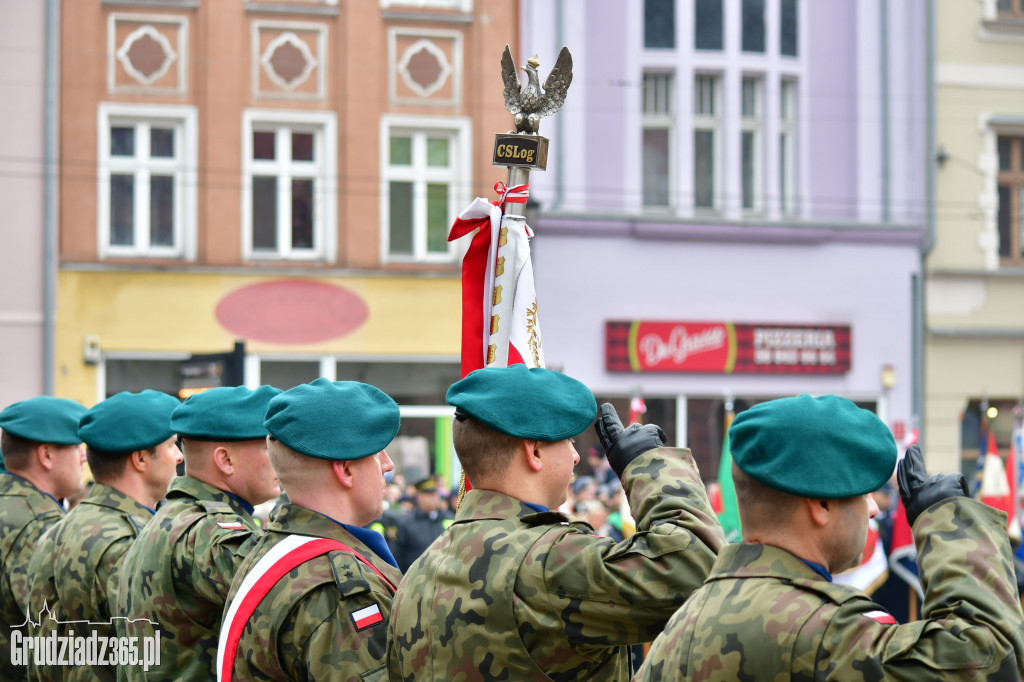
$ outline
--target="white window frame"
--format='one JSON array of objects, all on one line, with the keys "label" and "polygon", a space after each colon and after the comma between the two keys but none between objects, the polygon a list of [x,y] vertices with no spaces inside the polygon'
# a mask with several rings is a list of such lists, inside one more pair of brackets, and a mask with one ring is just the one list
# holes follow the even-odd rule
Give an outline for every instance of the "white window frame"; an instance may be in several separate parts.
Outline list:
[{"label": "white window frame", "polygon": [[[246,261],[274,260],[335,262],[337,258],[337,215],[340,192],[337,171],[337,125],[335,112],[322,112],[246,109],[243,113],[242,138],[242,256]],[[292,249],[291,244],[291,182],[278,182],[277,221],[277,247],[274,251],[253,249],[252,180],[254,175],[275,175],[279,178],[310,178],[314,179],[313,224],[313,249]],[[294,162],[280,156],[274,160],[253,160],[253,132],[272,128],[279,135],[286,130],[314,133],[314,162]],[[275,150],[280,152],[281,146],[275,144]]]},{"label": "white window frame", "polygon": [[[676,78],[674,73],[670,72],[650,70],[644,72],[642,77],[643,87],[641,114],[642,129],[667,129],[667,176],[666,180],[668,191],[667,204],[644,204],[644,194],[646,190],[643,177],[641,177],[641,205],[644,211],[673,211],[676,202],[674,190],[677,182],[676,155],[672,152],[676,147],[676,139],[675,122]],[[649,79],[655,82],[657,92],[652,94],[648,89]],[[641,158],[641,175],[645,166],[645,159]],[[656,106],[662,101],[666,102],[663,108]],[[641,155],[644,148],[641,143]]]},{"label": "white window frame", "polygon": [[471,12],[473,8],[473,0],[380,0],[380,8],[387,9],[394,7],[402,8],[425,9],[441,9],[456,10],[464,12]]},{"label": "white window frame", "polygon": [[[427,253],[427,233],[425,203],[426,183],[431,182],[446,182],[449,186],[449,218],[451,222],[469,204],[472,181],[472,126],[469,118],[441,118],[395,115],[384,115],[380,123],[380,189],[381,263],[452,263],[457,257],[456,245],[450,242],[445,253]],[[390,163],[390,143],[392,132],[407,131],[416,138],[433,134],[445,134],[452,139],[449,169],[431,169],[418,164],[417,146],[414,142],[413,164],[409,169],[392,167]],[[413,211],[413,255],[390,253],[390,181],[411,181],[414,186],[414,201],[423,202],[425,210]]]},{"label": "white window frame", "polygon": [[796,79],[784,78],[779,80],[779,117],[778,124],[779,146],[778,152],[780,161],[778,195],[779,193],[779,211],[782,216],[795,216],[798,212],[796,204],[797,160],[796,145],[797,125],[798,85]]},{"label": "white window frame", "polygon": [[[697,206],[696,187],[696,170],[694,167],[693,184],[693,205],[695,214],[719,214],[722,210],[723,150],[722,136],[723,124],[723,114],[722,110],[723,100],[722,90],[724,79],[722,73],[704,72],[697,71],[693,74],[694,82],[692,116],[692,134],[698,131],[709,131],[713,133],[712,158],[714,165],[712,181],[713,186],[711,207]],[[700,79],[710,79],[713,84],[712,101],[714,111],[710,114],[697,112],[697,103],[700,96]],[[696,159],[696,149],[694,144],[694,159]]]},{"label": "white window frame", "polygon": [[[744,206],[742,167],[742,139],[740,145],[741,154],[740,181],[741,194],[740,205],[746,215],[761,214],[764,209],[764,165],[765,161],[763,127],[765,80],[761,74],[744,74],[741,79],[741,92],[740,127],[741,133],[751,133],[753,138],[753,206]],[[747,95],[746,91],[748,84],[752,86],[753,113],[745,113],[743,103]]]},{"label": "white window frame", "polygon": [[[115,104],[99,103],[97,121],[98,130],[97,213],[97,251],[100,259],[115,257],[165,258],[195,260],[196,254],[198,137],[196,108],[192,106]],[[149,178],[154,172],[173,176],[174,200],[173,246],[150,246]],[[132,174],[135,178],[134,203],[134,243],[130,246],[111,245],[111,204],[110,189],[111,175]],[[154,126],[174,128],[175,157],[171,159],[142,158],[148,152],[150,140],[147,132]],[[111,155],[111,130],[112,126],[136,128],[135,154],[132,158]]]}]

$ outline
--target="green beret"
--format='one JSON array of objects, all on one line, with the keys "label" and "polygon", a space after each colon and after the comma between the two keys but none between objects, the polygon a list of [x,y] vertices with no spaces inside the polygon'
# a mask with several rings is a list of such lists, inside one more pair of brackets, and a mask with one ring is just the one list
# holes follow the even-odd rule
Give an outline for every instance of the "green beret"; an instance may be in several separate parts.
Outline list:
[{"label": "green beret", "polygon": [[39,396],[11,404],[0,412],[0,429],[20,438],[39,443],[51,443],[57,445],[79,445],[82,441],[78,434],[79,421],[87,408],[79,403],[71,400],[47,396]]},{"label": "green beret", "polygon": [[814,499],[838,499],[858,496],[877,490],[889,480],[896,466],[897,448],[889,428],[872,412],[858,407],[848,399],[832,395],[818,397],[802,394],[759,404],[739,414],[728,429],[733,462],[748,476],[769,487],[797,496]]},{"label": "green beret", "polygon": [[270,401],[283,391],[273,387],[265,385],[253,390],[243,386],[214,388],[192,395],[176,408],[171,417],[170,428],[179,435],[191,439],[211,441],[242,441],[262,439],[268,436],[264,421]]},{"label": "green beret", "polygon": [[80,439],[90,447],[101,451],[118,453],[149,449],[169,439],[175,433],[170,425],[172,412],[180,405],[179,400],[165,393],[147,389],[139,393],[121,392],[102,401],[87,411],[81,419],[78,432]]},{"label": "green beret", "polygon": [[383,450],[397,435],[400,424],[400,410],[394,400],[374,386],[354,381],[331,381],[321,377],[311,383],[298,386],[279,394],[270,401],[264,424],[269,434],[291,449],[306,456],[335,461],[354,460],[373,455]]},{"label": "green beret", "polygon": [[552,442],[574,437],[588,428],[595,419],[597,410],[595,398],[584,384],[564,374],[542,368],[528,368],[521,363],[505,367],[494,367],[475,370],[449,388],[446,397],[447,404],[457,407],[456,411],[470,415],[494,430],[519,438]]}]

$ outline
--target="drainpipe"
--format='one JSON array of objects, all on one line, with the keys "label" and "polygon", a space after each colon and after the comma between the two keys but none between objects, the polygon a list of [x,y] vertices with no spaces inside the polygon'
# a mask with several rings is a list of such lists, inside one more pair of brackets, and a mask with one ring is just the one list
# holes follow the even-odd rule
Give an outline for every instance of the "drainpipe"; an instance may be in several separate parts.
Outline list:
[{"label": "drainpipe", "polygon": [[881,104],[881,190],[881,220],[883,224],[888,224],[891,218],[890,212],[891,194],[890,186],[891,178],[890,155],[890,89],[889,66],[890,57],[889,40],[889,5],[888,0],[880,0],[880,58],[881,72],[880,76]]},{"label": "drainpipe", "polygon": [[58,161],[57,140],[58,135],[57,106],[58,67],[60,38],[59,33],[59,0],[47,0],[45,27],[44,124],[44,205],[43,218],[44,226],[43,269],[43,390],[45,395],[54,395],[55,336],[55,313],[57,214],[57,165]]},{"label": "drainpipe", "polygon": [[919,273],[913,277],[914,292],[913,303],[914,322],[913,365],[914,372],[913,391],[913,410],[919,433],[919,442],[925,443],[924,406],[926,320],[925,315],[925,290],[924,283],[927,256],[935,245],[935,187],[936,181],[935,158],[936,136],[935,107],[935,0],[929,0],[925,3],[926,23],[926,58],[925,62],[926,78],[926,149],[925,168],[926,172],[925,235],[920,250]]}]

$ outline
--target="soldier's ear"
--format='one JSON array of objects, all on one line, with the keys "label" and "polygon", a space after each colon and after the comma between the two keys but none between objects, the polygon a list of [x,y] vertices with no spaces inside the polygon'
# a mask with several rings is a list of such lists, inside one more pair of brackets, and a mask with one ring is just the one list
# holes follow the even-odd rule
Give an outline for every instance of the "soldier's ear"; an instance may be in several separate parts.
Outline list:
[{"label": "soldier's ear", "polygon": [[530,471],[539,472],[543,467],[540,450],[541,442],[534,440],[521,440],[521,453],[526,459],[526,464]]},{"label": "soldier's ear", "polygon": [[50,444],[41,443],[35,447],[34,454],[41,467],[46,471],[52,470],[55,464],[56,452]]},{"label": "soldier's ear", "polygon": [[231,475],[235,473],[236,469],[232,454],[225,446],[218,445],[212,453],[212,457],[217,469],[226,475]]},{"label": "soldier's ear", "polygon": [[805,499],[804,502],[810,517],[814,524],[822,527],[826,526],[832,517],[835,510],[837,500]]},{"label": "soldier's ear", "polygon": [[354,485],[354,477],[352,465],[352,461],[346,460],[341,461],[335,461],[331,462],[331,469],[338,481],[346,488],[351,489]]}]

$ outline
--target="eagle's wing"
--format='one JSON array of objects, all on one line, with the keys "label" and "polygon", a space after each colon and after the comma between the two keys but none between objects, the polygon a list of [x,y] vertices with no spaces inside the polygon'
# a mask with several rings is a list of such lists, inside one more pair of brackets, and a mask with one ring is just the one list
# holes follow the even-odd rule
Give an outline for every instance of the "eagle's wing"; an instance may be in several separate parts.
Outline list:
[{"label": "eagle's wing", "polygon": [[504,83],[504,96],[506,108],[510,113],[515,114],[521,111],[520,99],[521,83],[508,45],[507,44],[501,59],[502,73],[502,79]]},{"label": "eagle's wing", "polygon": [[563,46],[560,52],[555,64],[544,83],[544,95],[541,101],[541,105],[537,112],[541,117],[552,114],[560,109],[564,102],[568,88],[572,80],[572,57],[567,47]]}]

